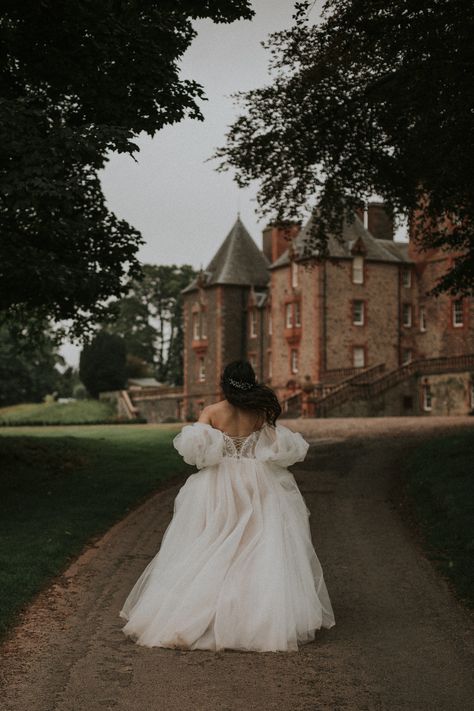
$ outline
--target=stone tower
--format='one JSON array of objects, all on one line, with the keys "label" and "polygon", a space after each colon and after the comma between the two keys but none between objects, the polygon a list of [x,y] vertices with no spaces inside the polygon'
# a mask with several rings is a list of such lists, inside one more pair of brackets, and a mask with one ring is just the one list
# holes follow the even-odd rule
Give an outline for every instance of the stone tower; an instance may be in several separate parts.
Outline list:
[{"label": "stone tower", "polygon": [[202,406],[213,402],[219,397],[220,389],[219,383],[222,370],[225,364],[235,359],[248,357],[249,309],[256,298],[264,298],[270,277],[268,258],[259,250],[239,217],[209,264],[184,291],[184,408],[187,415],[196,416]]}]

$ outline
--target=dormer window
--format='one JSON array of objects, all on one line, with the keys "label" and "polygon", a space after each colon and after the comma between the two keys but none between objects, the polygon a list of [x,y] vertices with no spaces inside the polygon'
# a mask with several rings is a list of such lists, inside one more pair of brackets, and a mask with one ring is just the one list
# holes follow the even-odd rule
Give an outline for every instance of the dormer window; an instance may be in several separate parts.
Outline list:
[{"label": "dormer window", "polygon": [[401,274],[402,282],[402,286],[406,288],[410,288],[412,283],[411,278],[411,269],[408,267],[404,267],[402,270],[402,276]]},{"label": "dormer window", "polygon": [[352,282],[355,284],[364,284],[364,259],[361,255],[357,255],[353,257],[352,266]]}]

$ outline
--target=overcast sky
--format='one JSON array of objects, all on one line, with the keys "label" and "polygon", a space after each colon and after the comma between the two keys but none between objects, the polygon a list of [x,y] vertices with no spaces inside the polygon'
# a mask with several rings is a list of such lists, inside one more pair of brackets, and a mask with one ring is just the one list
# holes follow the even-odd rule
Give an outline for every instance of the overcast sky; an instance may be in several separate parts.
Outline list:
[{"label": "overcast sky", "polygon": [[[239,190],[230,173],[216,173],[217,161],[206,162],[217,147],[223,145],[227,128],[237,114],[237,109],[230,95],[237,91],[258,87],[268,81],[268,52],[260,45],[270,32],[290,26],[294,3],[290,0],[254,0],[255,17],[250,21],[241,21],[226,25],[201,20],[195,24],[198,34],[182,61],[182,74],[199,82],[204,88],[208,100],[200,104],[205,121],[187,120],[164,129],[152,139],[145,136],[138,140],[141,150],[137,157],[138,163],[125,156],[113,156],[103,174],[103,188],[110,207],[119,217],[124,218],[141,231],[146,243],[140,251],[141,261],[161,264],[188,263],[196,267],[207,264],[231,227],[239,209],[244,223],[259,245],[262,225],[258,223],[255,211],[255,189]],[[312,11],[315,20],[318,16],[316,6]]]},{"label": "overcast sky", "polygon": [[[145,242],[138,255],[142,262],[160,264],[190,264],[196,268],[207,265],[232,226],[239,210],[245,225],[260,247],[263,223],[257,221],[255,197],[256,186],[240,191],[230,173],[216,173],[216,161],[208,162],[217,147],[224,145],[227,128],[239,113],[232,97],[233,93],[259,87],[269,81],[268,67],[269,53],[261,45],[270,33],[290,26],[294,7],[294,0],[253,0],[255,15],[252,20],[223,24],[201,21],[194,23],[198,34],[182,61],[182,76],[198,81],[204,88],[208,100],[200,104],[205,121],[186,120],[162,130],[153,139],[143,135],[136,140],[141,149],[135,160],[125,155],[112,155],[102,175],[103,188],[110,208],[141,231]],[[61,351],[69,363],[77,365],[79,348],[66,344]],[[322,0],[317,0],[311,11],[311,20],[317,22]]]},{"label": "overcast sky", "polygon": [[[125,155],[112,155],[102,175],[103,188],[110,209],[140,230],[145,241],[139,253],[141,262],[160,264],[190,264],[195,267],[206,266],[230,229],[239,211],[243,222],[260,247],[262,223],[257,221],[255,197],[256,189],[239,190],[230,173],[215,172],[216,161],[206,162],[218,147],[224,144],[227,128],[239,112],[231,96],[235,92],[258,87],[269,81],[268,66],[269,53],[260,45],[270,33],[290,26],[294,7],[294,0],[254,0],[255,17],[250,21],[242,21],[229,24],[215,24],[207,20],[194,23],[198,34],[182,61],[182,76],[198,81],[204,88],[208,100],[200,104],[205,121],[201,122],[189,119],[163,129],[153,139],[143,135],[136,140],[141,149],[135,160]],[[77,365],[79,348],[66,344],[61,351],[69,363]],[[311,15],[317,20],[319,3],[315,4]]]}]

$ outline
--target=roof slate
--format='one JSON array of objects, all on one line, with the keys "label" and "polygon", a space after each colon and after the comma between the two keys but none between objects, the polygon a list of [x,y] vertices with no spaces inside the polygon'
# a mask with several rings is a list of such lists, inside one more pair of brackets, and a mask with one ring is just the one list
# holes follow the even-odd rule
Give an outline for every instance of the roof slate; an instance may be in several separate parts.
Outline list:
[{"label": "roof slate", "polygon": [[[366,250],[365,259],[373,261],[396,262],[411,262],[408,256],[408,243],[397,242],[390,240],[382,240],[374,237],[365,227],[361,219],[355,214],[353,222],[345,221],[343,226],[342,237],[342,244],[334,235],[330,235],[328,241],[329,257],[352,258],[351,250],[357,240],[362,240]],[[304,244],[308,238],[312,223],[312,217],[295,239],[293,246],[297,256],[302,256]],[[271,269],[290,264],[289,250],[287,250],[271,265]]]},{"label": "roof slate", "polygon": [[[269,262],[265,256],[259,249],[242,222],[239,216],[226,238],[204,271],[204,287],[221,284],[263,287],[268,283],[270,277],[269,272]],[[183,291],[183,293],[189,292],[198,288],[198,279],[194,279]]]}]

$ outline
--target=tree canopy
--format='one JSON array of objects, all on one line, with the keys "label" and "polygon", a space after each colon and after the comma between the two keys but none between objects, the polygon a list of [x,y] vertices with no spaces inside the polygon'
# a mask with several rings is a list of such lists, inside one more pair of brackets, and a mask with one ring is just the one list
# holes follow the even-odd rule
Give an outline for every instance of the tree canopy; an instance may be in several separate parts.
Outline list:
[{"label": "tree canopy", "polygon": [[120,336],[101,331],[88,343],[84,347],[80,354],[79,375],[82,382],[91,396],[98,399],[100,392],[119,390],[126,387],[126,349],[124,341]]},{"label": "tree canopy", "polygon": [[58,319],[73,319],[78,331],[85,329],[91,317],[100,318],[105,300],[123,293],[125,277],[139,274],[136,252],[142,240],[138,231],[107,209],[98,174],[111,150],[133,154],[138,150],[133,138],[143,131],[152,135],[162,127],[188,117],[202,119],[196,100],[203,98],[203,89],[196,81],[181,78],[178,63],[196,33],[192,23],[196,18],[208,18],[221,23],[252,16],[249,0],[178,0],[146,3],[135,0],[83,0],[66,4],[60,0],[45,0],[41,2],[5,0],[1,3],[0,136],[0,310],[17,319],[33,313]]},{"label": "tree canopy", "polygon": [[41,333],[36,329],[35,339],[31,340],[29,328],[10,328],[5,325],[0,325],[0,407],[25,402],[37,402],[60,388],[62,377],[57,366],[64,366],[64,361],[58,352],[55,338],[47,322],[41,322]]},{"label": "tree canopy", "polygon": [[[130,281],[126,295],[113,305],[113,312],[117,315],[106,327],[109,332],[121,336],[125,343],[128,355],[146,362],[158,380],[178,385],[182,383],[183,365],[182,361],[183,343],[183,300],[181,292],[197,274],[190,265],[143,265],[143,279]],[[129,366],[139,365],[131,359]]]},{"label": "tree canopy", "polygon": [[311,24],[313,2],[297,3],[293,27],[270,36],[272,80],[267,86],[239,95],[242,111],[228,133],[227,144],[216,153],[222,159],[220,169],[235,168],[237,183],[244,186],[256,179],[260,186],[258,198],[263,213],[277,220],[298,219],[309,210],[317,213],[312,232],[312,248],[326,257],[328,233],[340,234],[343,213],[349,216],[372,195],[383,197],[389,210],[410,219],[412,235],[421,249],[454,250],[452,267],[433,292],[474,293],[474,192],[472,188],[474,169],[474,43],[474,5],[466,0],[325,0],[321,22]]}]

